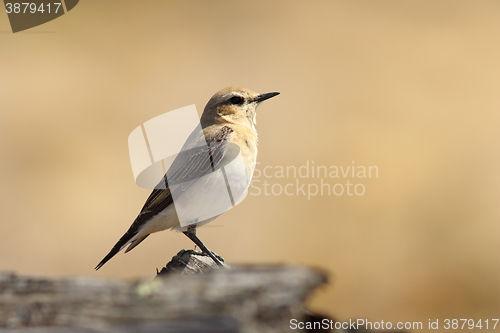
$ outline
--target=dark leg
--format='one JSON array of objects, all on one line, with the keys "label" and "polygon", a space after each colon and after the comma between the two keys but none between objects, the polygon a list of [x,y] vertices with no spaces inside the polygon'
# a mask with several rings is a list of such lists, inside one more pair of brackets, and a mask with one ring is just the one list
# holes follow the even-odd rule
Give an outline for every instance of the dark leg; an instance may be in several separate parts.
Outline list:
[{"label": "dark leg", "polygon": [[206,247],[196,235],[196,225],[190,225],[187,231],[183,232],[186,236],[194,242],[202,251],[210,256],[218,266],[223,266],[223,265],[218,258],[216,258],[214,254]]}]

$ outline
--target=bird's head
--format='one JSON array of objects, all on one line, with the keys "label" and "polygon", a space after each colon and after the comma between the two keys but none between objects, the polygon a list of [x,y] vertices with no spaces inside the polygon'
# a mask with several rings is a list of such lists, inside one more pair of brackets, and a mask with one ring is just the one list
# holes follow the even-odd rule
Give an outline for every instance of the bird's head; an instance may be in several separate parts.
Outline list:
[{"label": "bird's head", "polygon": [[201,120],[202,127],[208,126],[217,123],[228,123],[242,125],[255,129],[256,121],[256,108],[261,102],[279,94],[278,92],[274,92],[262,94],[256,93],[248,89],[240,87],[228,87],[218,92],[210,99],[205,108]]}]

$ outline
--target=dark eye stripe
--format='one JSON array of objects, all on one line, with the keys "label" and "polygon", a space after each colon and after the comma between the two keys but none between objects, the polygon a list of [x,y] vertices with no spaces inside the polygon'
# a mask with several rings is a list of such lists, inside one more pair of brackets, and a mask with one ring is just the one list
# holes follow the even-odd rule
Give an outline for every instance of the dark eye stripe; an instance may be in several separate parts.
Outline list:
[{"label": "dark eye stripe", "polygon": [[242,97],[238,96],[234,96],[229,99],[229,102],[234,105],[239,105],[243,104],[244,100]]}]

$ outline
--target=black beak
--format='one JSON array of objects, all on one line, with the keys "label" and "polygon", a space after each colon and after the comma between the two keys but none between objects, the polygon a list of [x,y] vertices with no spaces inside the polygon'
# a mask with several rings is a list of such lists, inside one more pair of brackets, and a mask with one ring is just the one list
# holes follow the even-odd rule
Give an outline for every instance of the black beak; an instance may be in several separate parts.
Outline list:
[{"label": "black beak", "polygon": [[269,93],[261,94],[254,99],[254,103],[255,102],[259,103],[263,101],[271,98],[280,94],[279,92],[273,92]]}]

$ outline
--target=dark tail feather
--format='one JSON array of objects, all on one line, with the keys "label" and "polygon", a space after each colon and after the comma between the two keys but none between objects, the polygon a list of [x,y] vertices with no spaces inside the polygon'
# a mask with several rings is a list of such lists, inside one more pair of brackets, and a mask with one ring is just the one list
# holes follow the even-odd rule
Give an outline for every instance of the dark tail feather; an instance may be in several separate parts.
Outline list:
[{"label": "dark tail feather", "polygon": [[114,246],[110,251],[104,258],[95,268],[95,271],[99,269],[120,251],[124,248],[131,238],[135,236],[136,232],[131,233],[127,231]]},{"label": "dark tail feather", "polygon": [[137,246],[138,245],[151,234],[147,234],[147,235],[141,238],[135,240],[131,242],[129,246],[126,250],[125,253],[127,253]]},{"label": "dark tail feather", "polygon": [[117,254],[120,250],[120,248],[114,247],[112,249],[104,258],[95,268],[95,270],[97,270],[101,268],[104,264]]}]

